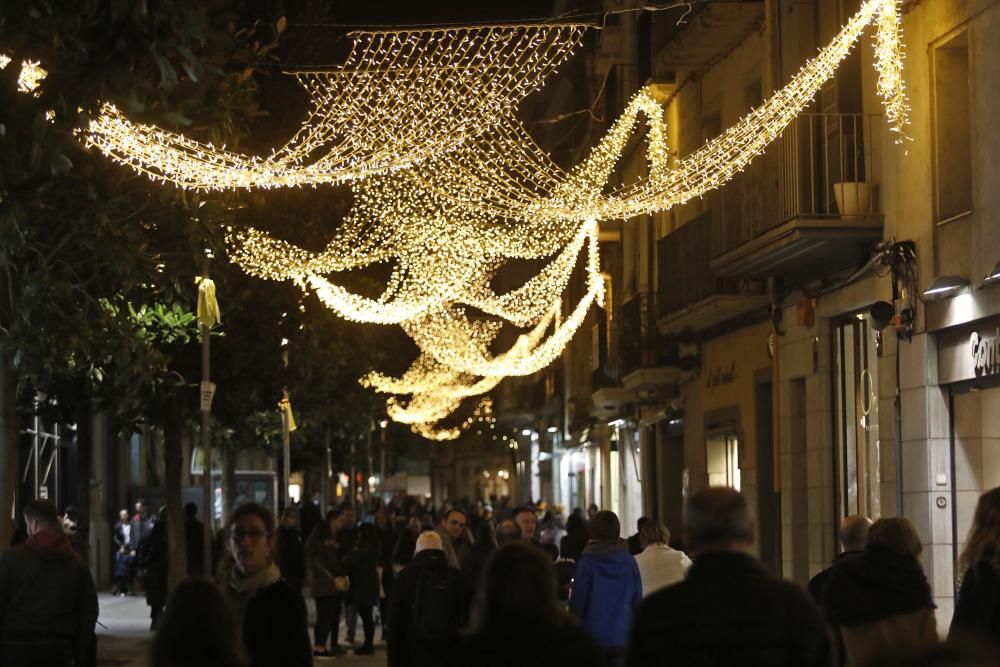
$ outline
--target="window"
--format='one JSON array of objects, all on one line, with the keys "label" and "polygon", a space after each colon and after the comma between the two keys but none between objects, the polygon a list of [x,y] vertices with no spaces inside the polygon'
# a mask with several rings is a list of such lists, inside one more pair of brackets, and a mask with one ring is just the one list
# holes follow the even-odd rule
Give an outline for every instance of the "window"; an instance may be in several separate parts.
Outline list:
[{"label": "window", "polygon": [[933,49],[934,88],[936,220],[940,225],[972,211],[971,138],[970,126],[971,106],[969,79],[969,53],[967,32],[963,32]]},{"label": "window", "polygon": [[710,486],[728,486],[740,491],[741,483],[739,445],[739,436],[732,432],[709,435],[706,440],[706,449],[708,480]]},{"label": "window", "polygon": [[838,490],[840,497],[840,515],[860,514],[876,520],[881,514],[879,421],[877,387],[877,338],[868,315],[864,313],[844,319],[833,326],[834,360],[834,407],[837,453]]}]

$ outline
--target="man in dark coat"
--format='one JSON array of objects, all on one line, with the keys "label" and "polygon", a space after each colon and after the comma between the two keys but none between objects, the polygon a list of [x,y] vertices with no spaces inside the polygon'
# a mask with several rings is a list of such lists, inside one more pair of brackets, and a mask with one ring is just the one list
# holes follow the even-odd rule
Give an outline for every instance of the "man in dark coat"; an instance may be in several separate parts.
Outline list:
[{"label": "man in dark coat", "polygon": [[837,556],[831,566],[816,574],[809,582],[808,591],[818,605],[822,605],[822,596],[823,590],[834,568],[846,560],[857,556],[863,553],[871,524],[871,520],[861,515],[849,515],[842,520],[839,532],[839,536],[843,549],[842,553]]},{"label": "man in dark coat", "polygon": [[685,580],[654,593],[644,599],[635,616],[626,663],[629,667],[654,667],[659,665],[712,666],[829,667],[831,661],[831,650],[826,627],[816,607],[805,592],[792,583],[772,578],[750,552],[754,535],[746,498],[731,488],[713,487],[693,494],[685,509],[686,541],[695,560]]},{"label": "man in dark coat", "polygon": [[35,500],[27,506],[24,513],[29,537],[26,542],[0,556],[0,640],[2,644],[0,663],[7,667],[64,667],[93,664],[95,657],[94,629],[98,614],[98,602],[94,582],[86,565],[73,549],[66,535],[61,532],[56,507],[48,500]]},{"label": "man in dark coat", "polygon": [[458,644],[461,630],[465,625],[471,600],[470,586],[461,573],[449,565],[438,532],[428,531],[418,536],[415,556],[396,578],[389,604],[389,619],[387,649],[387,663],[389,667],[437,667],[447,663],[447,657]]}]

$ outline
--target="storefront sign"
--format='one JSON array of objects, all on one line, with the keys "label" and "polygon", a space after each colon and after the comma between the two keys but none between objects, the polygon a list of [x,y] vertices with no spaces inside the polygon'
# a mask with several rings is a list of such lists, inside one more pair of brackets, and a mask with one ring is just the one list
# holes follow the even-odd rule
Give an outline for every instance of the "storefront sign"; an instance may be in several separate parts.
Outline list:
[{"label": "storefront sign", "polygon": [[938,346],[938,380],[941,385],[993,376],[1000,377],[1000,325],[994,320],[982,322],[977,326],[958,327],[943,332],[939,335]]},{"label": "storefront sign", "polygon": [[973,360],[976,376],[995,373],[1000,365],[1000,351],[997,346],[1000,342],[1000,327],[990,335],[982,335],[978,332],[972,332],[970,339],[971,352]]}]

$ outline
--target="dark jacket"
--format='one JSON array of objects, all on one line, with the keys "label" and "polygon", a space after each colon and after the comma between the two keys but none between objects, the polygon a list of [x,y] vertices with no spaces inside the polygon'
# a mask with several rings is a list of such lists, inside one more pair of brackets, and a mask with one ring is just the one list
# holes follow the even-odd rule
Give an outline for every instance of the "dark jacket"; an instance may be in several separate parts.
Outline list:
[{"label": "dark jacket", "polygon": [[461,568],[462,573],[473,587],[478,587],[478,583],[479,577],[489,559],[497,549],[497,546],[488,541],[481,541],[475,543],[471,548],[462,563]]},{"label": "dark jacket", "polygon": [[553,665],[569,665],[573,667],[604,667],[607,663],[599,648],[585,632],[568,620],[563,626],[521,626],[506,629],[500,628],[487,630],[468,637],[459,645],[450,663],[450,667],[549,667]]},{"label": "dark jacket", "polygon": [[335,578],[347,576],[347,570],[341,559],[339,546],[329,532],[317,527],[313,532],[306,544],[307,567],[309,578],[309,584],[313,597],[318,598],[336,596],[344,593],[336,589]]},{"label": "dark jacket", "polygon": [[958,597],[949,633],[949,639],[973,636],[980,641],[985,640],[996,645],[1000,640],[1000,576],[992,563],[984,561],[972,565],[962,578]]},{"label": "dark jacket", "polygon": [[88,664],[94,640],[94,629],[98,614],[98,602],[94,583],[88,568],[75,552],[66,536],[59,531],[43,530],[0,556],[0,640],[35,639],[56,640],[63,639],[72,644],[74,655],[80,664]]},{"label": "dark jacket", "polygon": [[113,539],[116,551],[123,546],[130,547],[130,540],[126,539],[124,527],[130,527],[130,524],[120,520],[115,523],[113,531]]},{"label": "dark jacket", "polygon": [[164,518],[155,524],[149,536],[142,541],[137,556],[137,565],[145,574],[146,597],[147,603],[151,608],[156,609],[164,607],[166,603],[168,588],[169,549],[167,527],[167,523]]},{"label": "dark jacket", "polygon": [[[471,590],[466,580],[458,570],[448,565],[447,558],[442,550],[425,550],[415,555],[407,566],[397,575],[389,602],[388,621],[387,659],[389,667],[439,667],[447,662],[459,640],[459,633],[466,621],[471,600]],[[418,620],[417,599],[422,577],[448,577],[450,585],[457,593],[452,612],[455,620],[453,631],[445,637],[431,638],[423,635],[414,627]]]},{"label": "dark jacket", "polygon": [[642,598],[642,585],[640,572],[633,556],[628,553],[625,539],[609,542],[592,541],[584,551],[576,565],[575,581],[569,603],[570,611],[581,620],[583,627],[600,646],[606,648],[620,648],[625,646],[634,608]]},{"label": "dark jacket", "polygon": [[186,515],[184,523],[188,569],[189,576],[204,576],[204,524],[196,518]]},{"label": "dark jacket", "polygon": [[832,660],[826,627],[818,610],[804,591],[792,583],[772,578],[757,560],[746,554],[731,552],[704,553],[696,558],[683,581],[651,594],[640,605],[636,613],[626,663],[630,667],[648,667],[660,665],[755,667],[828,667]]},{"label": "dark jacket", "polygon": [[823,597],[823,592],[833,570],[835,568],[846,560],[861,555],[863,551],[846,551],[836,556],[832,564],[827,568],[816,574],[808,583],[808,592],[815,602],[822,608]]},{"label": "dark jacket", "polygon": [[380,554],[379,549],[357,549],[347,553],[344,559],[347,566],[350,578],[350,585],[349,598],[354,605],[376,605],[379,599],[380,585],[377,567]]},{"label": "dark jacket", "polygon": [[133,551],[137,551],[145,539],[148,538],[155,523],[152,516],[144,516],[137,514],[131,519],[130,526],[129,546]]},{"label": "dark jacket", "polygon": [[840,631],[847,665],[863,665],[893,647],[932,644],[938,641],[933,603],[930,587],[920,564],[915,558],[902,556],[877,545],[868,545],[862,555],[845,561],[832,572],[824,590],[824,613],[828,622]]},{"label": "dark jacket", "polygon": [[305,549],[297,529],[289,529],[283,526],[278,526],[276,533],[276,548],[277,562],[284,578],[297,590],[301,590],[304,584],[306,572],[306,562]]},{"label": "dark jacket", "polygon": [[243,642],[250,660],[250,667],[312,667],[312,659],[306,607],[302,596],[285,581],[281,581],[260,589],[247,603],[242,630]]},{"label": "dark jacket", "polygon": [[560,543],[560,557],[578,561],[589,541],[589,536],[586,531],[569,533],[563,537]]},{"label": "dark jacket", "polygon": [[395,565],[407,565],[413,557],[416,545],[417,536],[413,534],[409,528],[404,527],[399,533],[395,546],[392,553],[392,563]]}]

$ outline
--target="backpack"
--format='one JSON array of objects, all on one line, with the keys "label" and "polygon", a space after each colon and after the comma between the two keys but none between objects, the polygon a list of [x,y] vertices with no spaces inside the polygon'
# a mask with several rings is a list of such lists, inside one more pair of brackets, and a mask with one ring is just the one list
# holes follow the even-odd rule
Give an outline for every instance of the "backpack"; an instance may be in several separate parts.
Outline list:
[{"label": "backpack", "polygon": [[424,572],[417,583],[416,592],[411,610],[411,626],[417,636],[424,640],[437,641],[445,641],[455,638],[463,622],[462,613],[463,604],[460,583],[449,568],[442,572],[428,571]]}]

